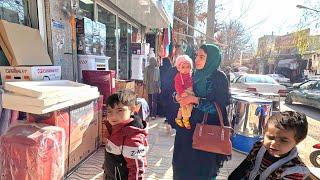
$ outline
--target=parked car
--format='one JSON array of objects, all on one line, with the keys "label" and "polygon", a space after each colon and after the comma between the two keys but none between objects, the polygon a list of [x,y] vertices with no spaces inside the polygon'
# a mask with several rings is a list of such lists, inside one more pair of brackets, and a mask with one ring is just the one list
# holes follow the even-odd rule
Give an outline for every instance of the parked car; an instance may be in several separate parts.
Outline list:
[{"label": "parked car", "polygon": [[230,82],[232,82],[236,77],[236,75],[234,73],[230,72],[229,74],[230,78]]},{"label": "parked car", "polygon": [[280,74],[266,74],[271,77],[279,83],[283,85],[288,86],[290,85],[290,79],[285,77],[284,75]]},{"label": "parked car", "polygon": [[294,88],[287,96],[284,103],[291,104],[295,102],[298,102],[304,105],[311,106],[311,107],[320,108],[320,80],[309,80],[299,84],[294,84],[293,88]]},{"label": "parked car", "polygon": [[287,92],[287,88],[285,86],[281,85],[272,78],[270,76],[257,74],[243,74],[245,75],[241,75],[236,79],[235,79],[231,85],[232,88],[243,89],[244,89],[251,92],[266,93],[273,93],[278,94],[281,96],[286,96]]}]

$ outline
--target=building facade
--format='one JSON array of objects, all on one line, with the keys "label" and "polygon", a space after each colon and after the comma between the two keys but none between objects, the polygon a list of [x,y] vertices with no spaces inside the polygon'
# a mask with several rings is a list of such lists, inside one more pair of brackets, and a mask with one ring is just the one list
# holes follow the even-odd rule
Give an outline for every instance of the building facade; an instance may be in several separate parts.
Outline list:
[{"label": "building facade", "polygon": [[62,68],[62,79],[74,80],[78,80],[78,69],[76,33],[76,20],[85,17],[93,21],[104,24],[106,28],[106,56],[110,57],[109,62],[109,69],[116,70],[119,79],[128,79],[130,74],[131,52],[130,46],[132,42],[146,42],[145,34],[147,30],[151,28],[155,29],[166,28],[170,25],[170,17],[166,11],[169,5],[174,5],[162,0],[95,0],[19,0],[15,1],[9,0],[2,0],[0,4],[1,11],[0,18],[12,22],[25,25],[39,30],[45,45],[47,46],[48,52],[54,65],[60,65]]},{"label": "building facade", "polygon": [[306,29],[300,31],[294,32],[281,36],[276,36],[272,35],[259,38],[259,43],[257,52],[257,56],[259,61],[259,73],[263,74],[272,73],[278,73],[282,74],[291,79],[292,82],[300,81],[306,75],[311,73],[316,74],[318,73],[319,65],[319,58],[318,58],[320,43],[319,36],[310,36],[310,29]]}]

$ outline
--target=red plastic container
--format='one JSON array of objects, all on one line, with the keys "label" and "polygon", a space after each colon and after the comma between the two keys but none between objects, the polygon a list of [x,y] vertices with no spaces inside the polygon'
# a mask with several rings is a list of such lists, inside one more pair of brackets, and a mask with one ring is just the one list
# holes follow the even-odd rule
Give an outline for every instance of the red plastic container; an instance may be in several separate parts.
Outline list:
[{"label": "red plastic container", "polygon": [[111,70],[107,71],[93,70],[83,70],[82,73],[83,77],[83,81],[84,83],[89,85],[98,87],[99,90],[103,97],[104,102],[110,95],[116,92],[115,83],[115,75],[116,75],[115,71]]},{"label": "red plastic container", "polygon": [[62,179],[64,174],[64,166],[65,142],[65,133],[63,129],[59,127],[50,126],[43,124],[22,124],[11,127],[6,133],[6,134],[0,137],[0,165],[1,173],[0,180],[13,180],[17,179],[28,180],[43,180]]}]

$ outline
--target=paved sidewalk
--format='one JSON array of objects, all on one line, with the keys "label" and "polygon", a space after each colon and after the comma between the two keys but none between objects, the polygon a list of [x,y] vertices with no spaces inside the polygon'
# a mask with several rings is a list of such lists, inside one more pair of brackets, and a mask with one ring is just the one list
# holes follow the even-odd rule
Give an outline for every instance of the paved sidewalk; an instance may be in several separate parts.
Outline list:
[{"label": "paved sidewalk", "polygon": [[[167,180],[172,179],[172,168],[171,164],[173,152],[174,135],[169,135],[166,129],[166,125],[163,122],[163,120],[157,120],[150,122],[150,133],[150,150],[148,156],[148,171],[146,176],[148,180]],[[243,154],[233,151],[232,160],[226,162],[224,166],[220,171],[220,175],[216,178],[219,180],[223,180],[227,179],[228,175],[242,162],[245,157]]]},{"label": "paved sidewalk", "polygon": [[[174,134],[170,135],[167,131],[166,126],[163,122],[163,118],[149,121],[149,134],[148,138],[149,142],[149,151],[147,156],[148,160],[148,166],[146,176],[146,180],[172,180],[172,168],[171,164],[173,152]],[[102,166],[104,158],[103,148],[101,148],[85,162],[81,165],[78,168],[74,173],[67,178],[69,180],[75,180],[94,179],[103,180],[103,171]],[[221,170],[221,171],[217,179],[222,180],[227,179],[229,173],[241,163],[245,156],[242,154],[235,152],[233,152],[232,160],[228,161]]]}]

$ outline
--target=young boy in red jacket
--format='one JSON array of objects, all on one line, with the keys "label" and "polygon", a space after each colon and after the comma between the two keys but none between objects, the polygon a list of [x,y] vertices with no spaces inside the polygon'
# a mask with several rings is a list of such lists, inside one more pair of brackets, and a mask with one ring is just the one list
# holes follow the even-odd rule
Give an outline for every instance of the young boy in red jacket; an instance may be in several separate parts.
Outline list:
[{"label": "young boy in red jacket", "polygon": [[144,179],[145,170],[147,165],[146,156],[148,148],[147,138],[146,122],[141,120],[138,116],[133,116],[136,103],[136,94],[130,90],[123,90],[115,93],[108,97],[106,102],[107,108],[107,120],[106,125],[108,130],[107,137],[107,142],[105,146],[105,160],[104,164],[105,180],[137,180]]}]

